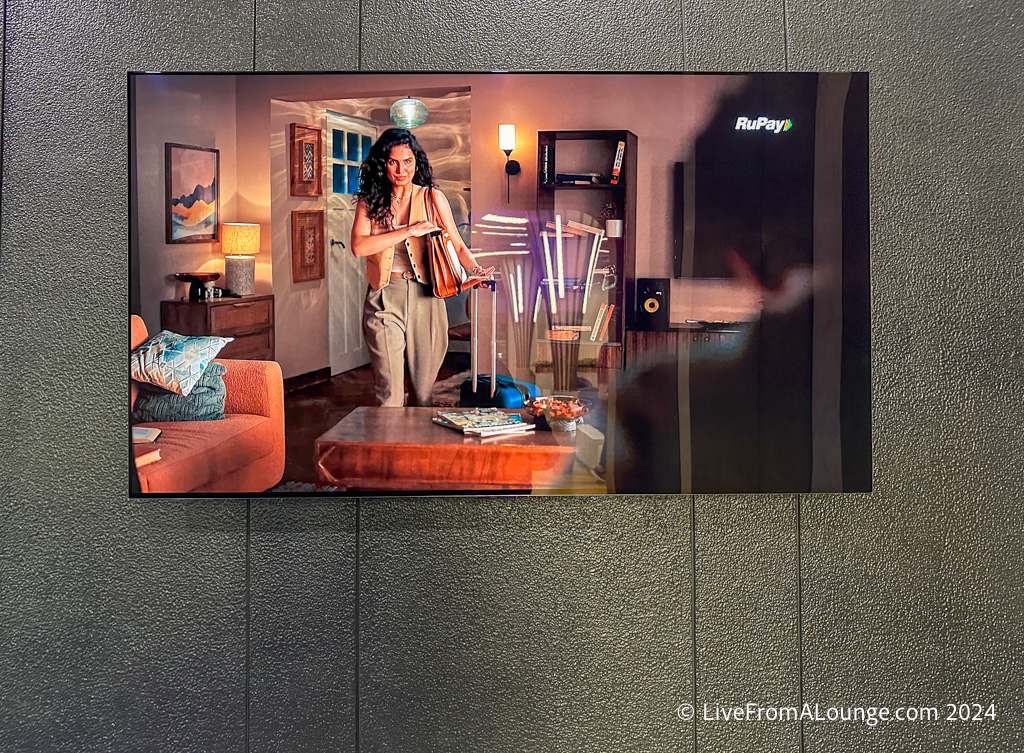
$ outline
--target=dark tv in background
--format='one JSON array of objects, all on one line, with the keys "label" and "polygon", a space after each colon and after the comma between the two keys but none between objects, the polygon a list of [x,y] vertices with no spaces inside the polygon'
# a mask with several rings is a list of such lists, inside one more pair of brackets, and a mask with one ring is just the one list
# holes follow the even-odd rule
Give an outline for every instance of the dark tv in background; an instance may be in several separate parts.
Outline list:
[{"label": "dark tv in background", "polygon": [[706,491],[822,489],[840,479],[844,491],[865,491],[871,488],[867,105],[867,74],[795,74],[752,75],[747,86],[722,101],[711,123],[697,139],[690,160],[673,165],[673,274],[679,281],[732,279],[748,273],[761,284],[768,304],[755,321],[714,320],[695,324],[703,335],[695,338],[689,372],[693,486]]}]

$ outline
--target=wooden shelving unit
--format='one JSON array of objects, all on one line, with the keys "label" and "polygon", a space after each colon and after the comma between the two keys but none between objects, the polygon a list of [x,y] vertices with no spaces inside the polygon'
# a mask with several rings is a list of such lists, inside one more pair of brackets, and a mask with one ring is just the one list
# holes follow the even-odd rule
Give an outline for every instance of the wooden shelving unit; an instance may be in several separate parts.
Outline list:
[{"label": "wooden shelving unit", "polygon": [[[589,130],[585,131],[542,131],[538,133],[538,185],[537,208],[539,216],[543,218],[570,211],[586,212],[599,221],[603,219],[600,213],[601,205],[613,204],[617,216],[624,224],[622,238],[605,240],[612,248],[611,254],[618,278],[613,299],[616,309],[609,330],[609,341],[622,342],[624,330],[632,325],[634,305],[636,241],[636,206],[637,136],[628,130]],[[563,172],[599,172],[609,177],[618,141],[625,142],[624,157],[618,184],[560,185],[553,183],[557,174]],[[543,175],[548,175],[549,182],[543,182]],[[559,154],[570,152],[564,158]],[[545,171],[545,154],[548,163]]]},{"label": "wooden shelving unit", "polygon": [[[550,343],[556,365],[556,374],[562,371],[562,386],[569,387],[573,365],[578,362],[580,353],[597,357],[609,368],[619,368],[622,362],[621,345],[626,329],[632,326],[634,303],[636,242],[636,206],[637,136],[628,130],[589,130],[585,131],[538,131],[538,175],[537,212],[541,222],[552,221],[557,214],[565,221],[577,212],[592,217],[595,223],[604,224],[603,210],[608,204],[614,208],[615,218],[623,220],[623,232],[620,238],[606,238],[602,244],[609,252],[595,268],[604,269],[614,266],[617,283],[609,290],[602,290],[600,281],[586,280],[589,287],[586,311],[559,312],[550,320],[553,325],[578,325],[592,323],[595,311],[602,301],[614,306],[605,338],[591,342],[588,332],[582,332],[578,341]],[[617,146],[620,141],[626,143],[618,182],[579,185],[555,183],[559,173],[600,173],[604,180],[610,179]],[[573,272],[566,275],[579,280],[579,263],[575,260]]]}]

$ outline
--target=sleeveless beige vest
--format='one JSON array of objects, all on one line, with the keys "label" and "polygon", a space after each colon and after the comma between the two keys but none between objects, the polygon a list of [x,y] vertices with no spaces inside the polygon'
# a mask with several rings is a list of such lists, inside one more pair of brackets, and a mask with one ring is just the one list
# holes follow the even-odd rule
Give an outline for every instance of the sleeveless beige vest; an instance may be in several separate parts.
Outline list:
[{"label": "sleeveless beige vest", "polygon": [[[373,290],[379,290],[390,283],[395,250],[400,245],[396,245],[377,254],[366,256],[366,270],[368,282]],[[426,285],[430,284],[429,264],[426,251],[426,241],[424,237],[410,237],[404,241],[405,252],[408,253],[416,281]],[[409,225],[427,219],[426,208],[426,189],[422,186],[413,184],[410,209]],[[374,226],[370,232],[374,235],[385,231]]]}]

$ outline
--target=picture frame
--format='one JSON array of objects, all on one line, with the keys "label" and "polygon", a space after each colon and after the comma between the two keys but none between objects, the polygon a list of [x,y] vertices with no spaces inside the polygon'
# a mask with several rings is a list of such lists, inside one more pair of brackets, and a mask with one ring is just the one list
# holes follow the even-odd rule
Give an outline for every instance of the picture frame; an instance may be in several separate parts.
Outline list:
[{"label": "picture frame", "polygon": [[165,146],[165,242],[169,244],[182,244],[212,242],[218,239],[219,217],[219,150],[168,142]]},{"label": "picture frame", "polygon": [[323,195],[322,175],[323,151],[323,132],[318,127],[292,123],[290,127],[290,195],[302,197],[318,197]]},{"label": "picture frame", "polygon": [[291,212],[292,236],[292,279],[294,283],[325,279],[325,261],[324,238],[325,214],[323,210],[296,210]]}]

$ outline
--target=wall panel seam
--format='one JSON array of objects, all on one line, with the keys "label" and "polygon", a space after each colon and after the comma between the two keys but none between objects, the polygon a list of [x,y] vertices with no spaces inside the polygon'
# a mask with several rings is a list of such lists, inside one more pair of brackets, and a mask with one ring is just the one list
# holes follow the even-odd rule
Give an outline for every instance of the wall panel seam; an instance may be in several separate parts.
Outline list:
[{"label": "wall panel seam", "polygon": [[[3,193],[3,174],[4,162],[2,146],[4,142],[4,134],[6,117],[5,113],[7,70],[6,50],[7,46],[6,34],[7,28],[7,0],[3,0],[3,16],[2,23],[3,39],[0,48],[0,207],[2,207]],[[0,241],[3,236],[3,227],[0,223]],[[3,252],[0,248],[0,260],[2,262]]]},{"label": "wall panel seam", "polygon": [[681,58],[683,71],[689,70],[687,64],[686,25],[685,0],[680,0],[680,24],[681,46]]},{"label": "wall panel seam", "polygon": [[[802,495],[796,495],[795,507],[796,525],[796,562],[797,608],[798,672],[798,707],[802,709],[804,701],[804,674],[803,651],[802,594]],[[801,753],[805,752],[804,727],[804,721],[801,713],[799,728],[799,748]]]},{"label": "wall panel seam", "polygon": [[361,498],[355,498],[355,541],[354,564],[354,598],[353,619],[354,641],[354,662],[355,666],[354,679],[354,685],[355,717],[354,721],[355,733],[355,751],[361,751],[361,729],[360,725],[361,711],[361,700],[360,696],[361,676],[360,633],[361,625],[360,621],[361,601],[360,585],[361,533]]},{"label": "wall panel seam", "polygon": [[697,590],[696,545],[696,516],[695,511],[696,495],[689,495],[690,504],[691,572],[691,637],[692,659],[692,703],[694,711],[692,725],[693,750],[697,752],[697,711],[698,706],[697,685],[698,674],[697,665]]},{"label": "wall panel seam", "polygon": [[250,749],[250,714],[251,640],[251,570],[250,566],[251,536],[251,500],[246,500],[245,550],[244,597],[245,608],[244,613],[245,672],[244,695],[244,750],[249,753]]},{"label": "wall panel seam", "polygon": [[787,73],[789,70],[788,45],[788,11],[787,0],[782,0],[783,39],[784,47],[784,69]]}]

